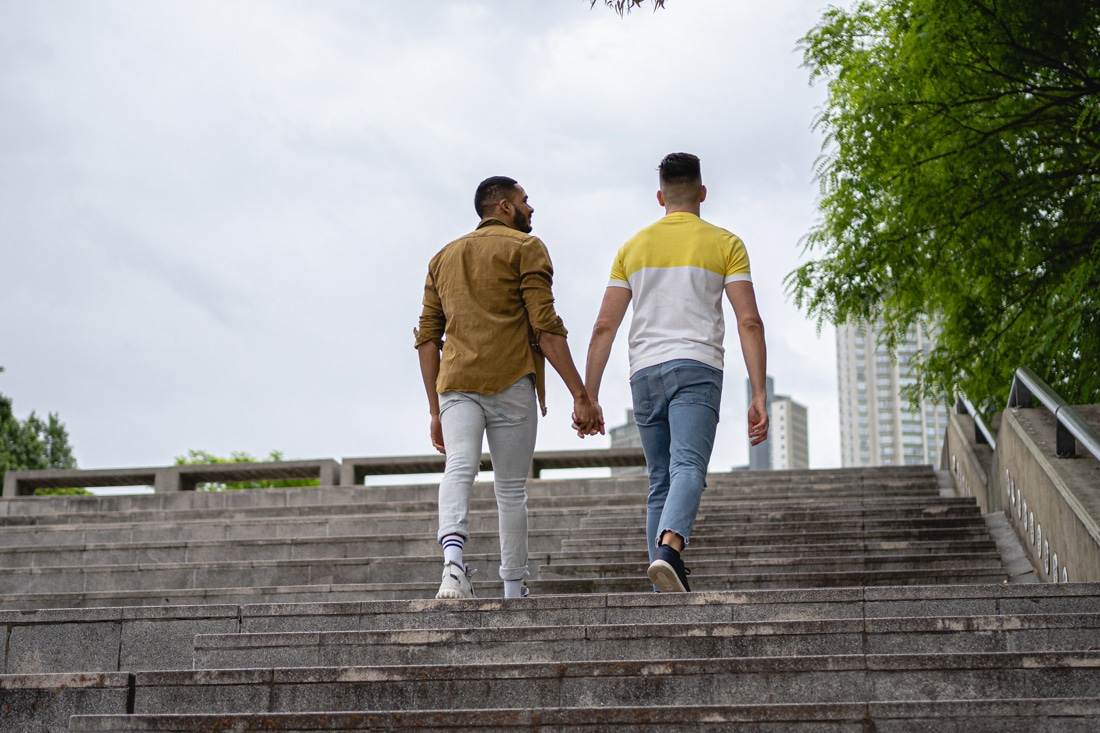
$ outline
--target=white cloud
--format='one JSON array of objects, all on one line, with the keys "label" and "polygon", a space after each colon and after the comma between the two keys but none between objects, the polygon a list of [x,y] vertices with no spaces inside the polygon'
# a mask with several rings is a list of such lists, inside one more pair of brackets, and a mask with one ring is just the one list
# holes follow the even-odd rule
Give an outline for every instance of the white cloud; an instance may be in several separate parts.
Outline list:
[{"label": "white cloud", "polygon": [[[820,16],[817,2],[756,4],[701,0],[621,18],[583,2],[518,4],[509,0],[382,2],[165,2],[8,3],[0,32],[0,363],[8,368],[0,383],[20,411],[58,411],[66,424],[83,467],[160,465],[191,448],[264,454],[275,447],[294,457],[428,453],[426,407],[411,341],[427,259],[442,245],[473,226],[472,190],[487,174],[510,174],[525,183],[536,209],[534,230],[548,242],[557,270],[556,292],[575,358],[582,360],[613,252],[628,235],[658,217],[655,165],[665,153],[678,148],[701,154],[710,195],[703,216],[742,235],[750,249],[777,388],[809,406],[813,465],[838,465],[834,345],[829,330],[821,337],[785,297],[782,279],[802,257],[798,241],[814,220],[812,166],[820,144],[809,129],[821,91],[809,87],[794,44]],[[714,467],[744,463],[744,373],[732,326],[727,341],[726,402]],[[605,445],[607,438],[580,444],[568,429],[568,394],[551,377],[551,413],[541,426],[539,449]],[[619,422],[629,404],[624,343],[618,344],[604,385],[609,421]]]}]

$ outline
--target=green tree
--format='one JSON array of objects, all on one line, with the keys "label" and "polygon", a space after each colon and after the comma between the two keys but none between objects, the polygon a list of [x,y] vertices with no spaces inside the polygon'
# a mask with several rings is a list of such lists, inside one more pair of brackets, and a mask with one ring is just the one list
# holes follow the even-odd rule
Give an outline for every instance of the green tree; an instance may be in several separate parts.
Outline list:
[{"label": "green tree", "polygon": [[[250,463],[268,461],[275,462],[285,460],[282,452],[273,449],[266,459],[258,459],[243,451],[232,452],[229,458],[220,457],[203,450],[190,449],[187,454],[175,457],[175,465],[196,465],[219,464]],[[214,482],[198,484],[197,491],[216,491],[267,488],[278,488],[298,486],[314,486],[319,485],[319,479],[291,479],[289,480],[270,480],[235,482],[222,483]]]},{"label": "green tree", "polygon": [[[611,8],[620,15],[623,15],[624,11],[628,13],[636,7],[640,7],[644,5],[645,0],[603,0],[605,6]],[[659,8],[664,8],[664,4],[665,0],[653,0],[655,11]],[[599,0],[590,0],[592,8],[596,5]]]},{"label": "green tree", "polygon": [[804,240],[807,249],[820,255],[791,273],[786,281],[797,302],[823,323],[885,319],[887,344],[894,345],[910,324],[927,317],[938,329],[937,345],[919,367],[915,391],[930,396],[962,390],[978,404],[1003,406],[1013,371],[1022,364],[1031,367],[1070,402],[1100,402],[1100,105],[1100,5],[1088,0],[882,0],[858,3],[849,11],[831,8],[800,43],[813,80],[826,80],[829,95],[815,125],[824,133],[825,147],[817,169],[821,219]]},{"label": "green tree", "polygon": [[[11,398],[0,394],[0,485],[6,472],[10,470],[30,470],[76,468],[77,463],[72,453],[67,431],[55,413],[49,413],[44,421],[32,411],[25,421],[21,421],[14,415]],[[65,490],[71,494],[74,490]]]}]

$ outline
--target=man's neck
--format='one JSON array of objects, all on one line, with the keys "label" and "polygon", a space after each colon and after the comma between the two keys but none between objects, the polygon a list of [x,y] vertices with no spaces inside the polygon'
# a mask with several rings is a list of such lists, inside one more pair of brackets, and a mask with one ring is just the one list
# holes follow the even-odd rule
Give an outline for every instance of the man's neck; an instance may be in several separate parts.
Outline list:
[{"label": "man's neck", "polygon": [[692,204],[680,205],[665,205],[666,215],[679,212],[690,213],[700,218],[701,206],[699,201]]}]

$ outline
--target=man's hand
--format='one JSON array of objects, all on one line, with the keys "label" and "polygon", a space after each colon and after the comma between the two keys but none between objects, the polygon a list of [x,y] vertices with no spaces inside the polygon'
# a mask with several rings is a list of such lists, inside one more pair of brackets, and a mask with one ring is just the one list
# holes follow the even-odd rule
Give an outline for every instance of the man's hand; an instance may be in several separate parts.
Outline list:
[{"label": "man's hand", "polygon": [[574,407],[572,415],[573,427],[578,431],[578,435],[603,433],[602,413],[594,401],[590,398],[589,393],[581,379],[573,361],[566,338],[561,335],[544,332],[540,333],[539,342],[541,351],[562,378],[574,399]]},{"label": "man's hand", "polygon": [[767,439],[769,427],[769,419],[766,409],[766,404],[764,398],[754,399],[750,405],[748,413],[748,432],[751,446],[755,446]]},{"label": "man's hand", "polygon": [[438,415],[432,415],[430,426],[430,436],[432,445],[440,454],[446,454],[440,418]]},{"label": "man's hand", "polygon": [[591,414],[584,409],[580,407],[580,401],[575,399],[574,404],[574,411],[572,415],[572,428],[577,431],[578,437],[583,438],[589,435],[600,434],[605,434],[605,427],[602,410],[602,407],[597,403],[587,398],[584,399],[591,411],[594,411],[594,419],[586,423],[581,418],[586,414]]}]

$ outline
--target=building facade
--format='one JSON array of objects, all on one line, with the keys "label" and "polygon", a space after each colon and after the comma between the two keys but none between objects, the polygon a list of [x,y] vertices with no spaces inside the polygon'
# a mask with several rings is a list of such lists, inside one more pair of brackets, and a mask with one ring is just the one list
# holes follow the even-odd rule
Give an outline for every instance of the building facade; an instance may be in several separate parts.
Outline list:
[{"label": "building facade", "polygon": [[878,340],[879,324],[848,324],[837,327],[838,378],[842,466],[911,465],[930,464],[938,467],[941,448],[947,424],[946,401],[922,399],[914,409],[902,389],[915,383],[914,368],[921,354],[927,354],[931,347],[931,336],[921,326],[913,326],[893,356]]}]

